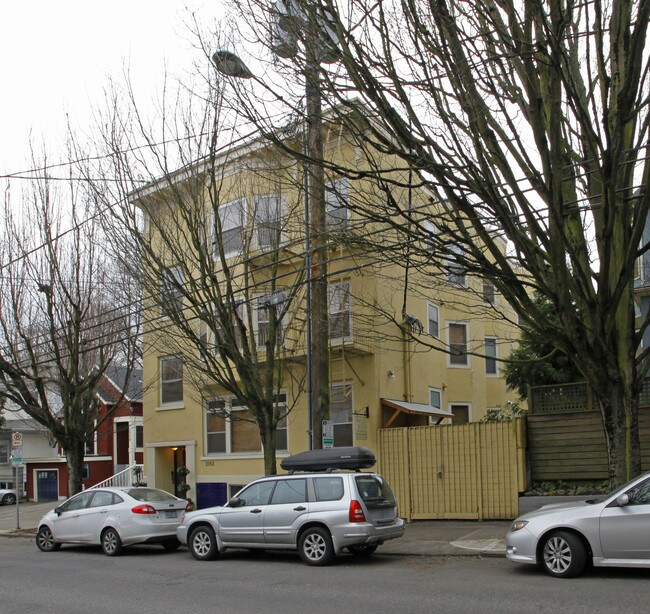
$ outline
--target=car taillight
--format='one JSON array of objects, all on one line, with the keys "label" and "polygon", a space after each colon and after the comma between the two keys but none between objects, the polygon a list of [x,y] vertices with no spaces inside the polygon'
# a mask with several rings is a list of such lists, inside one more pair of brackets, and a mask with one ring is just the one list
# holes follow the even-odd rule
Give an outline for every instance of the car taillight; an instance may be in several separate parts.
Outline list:
[{"label": "car taillight", "polygon": [[359,501],[353,499],[350,504],[349,513],[349,522],[353,523],[356,522],[365,522],[366,520],[364,512]]},{"label": "car taillight", "polygon": [[188,502],[185,508],[185,512],[190,512],[192,508],[191,509],[191,504]]},{"label": "car taillight", "polygon": [[146,504],[141,504],[131,509],[132,513],[139,514],[157,514],[156,510],[153,506]]}]

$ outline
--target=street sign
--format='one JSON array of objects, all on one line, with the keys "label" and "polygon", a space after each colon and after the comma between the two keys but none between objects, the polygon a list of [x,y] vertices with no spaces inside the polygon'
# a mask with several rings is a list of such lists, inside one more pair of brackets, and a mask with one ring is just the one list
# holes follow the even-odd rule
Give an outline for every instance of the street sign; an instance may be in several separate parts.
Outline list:
[{"label": "street sign", "polygon": [[23,443],[23,437],[22,433],[18,432],[12,432],[12,448],[15,448],[22,447]]},{"label": "street sign", "polygon": [[333,448],[334,428],[334,424],[332,420],[322,420],[322,446],[324,449]]},{"label": "street sign", "polygon": [[22,466],[23,461],[23,457],[16,457],[12,456],[11,459],[12,466],[18,466],[18,467]]}]

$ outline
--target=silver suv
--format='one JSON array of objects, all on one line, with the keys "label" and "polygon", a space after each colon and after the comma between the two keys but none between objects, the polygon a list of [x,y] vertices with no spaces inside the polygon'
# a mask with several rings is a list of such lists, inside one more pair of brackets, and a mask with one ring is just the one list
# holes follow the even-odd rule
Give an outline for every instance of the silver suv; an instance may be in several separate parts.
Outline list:
[{"label": "silver suv", "polygon": [[[185,514],[177,530],[177,538],[188,547],[197,560],[211,560],[227,548],[266,549],[297,549],[302,560],[309,565],[326,565],[345,549],[354,555],[367,556],[373,553],[383,541],[401,537],[405,529],[403,520],[398,517],[396,500],[387,482],[379,474],[331,470],[325,471],[271,476],[254,481],[244,488],[224,506],[203,509]],[[325,460],[332,450],[310,451],[310,457],[322,453]]]}]

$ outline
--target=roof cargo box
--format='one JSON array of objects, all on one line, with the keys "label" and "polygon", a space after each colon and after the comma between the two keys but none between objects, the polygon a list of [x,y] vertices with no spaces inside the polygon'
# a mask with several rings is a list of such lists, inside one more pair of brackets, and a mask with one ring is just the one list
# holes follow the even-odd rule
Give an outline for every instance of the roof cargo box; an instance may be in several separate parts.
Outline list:
[{"label": "roof cargo box", "polygon": [[358,470],[373,467],[376,463],[375,456],[370,449],[362,447],[340,447],[307,451],[290,456],[281,461],[281,468],[288,471],[310,471],[315,472],[336,469]]}]

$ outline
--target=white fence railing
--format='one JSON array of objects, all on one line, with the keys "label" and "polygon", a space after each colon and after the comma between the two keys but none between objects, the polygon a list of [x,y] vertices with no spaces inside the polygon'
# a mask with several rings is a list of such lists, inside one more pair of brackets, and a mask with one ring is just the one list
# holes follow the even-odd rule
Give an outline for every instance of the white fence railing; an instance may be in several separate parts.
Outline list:
[{"label": "white fence railing", "polygon": [[139,464],[134,464],[101,482],[98,483],[89,488],[90,489],[105,487],[120,487],[136,485],[140,483],[142,479],[143,469],[143,465]]}]

